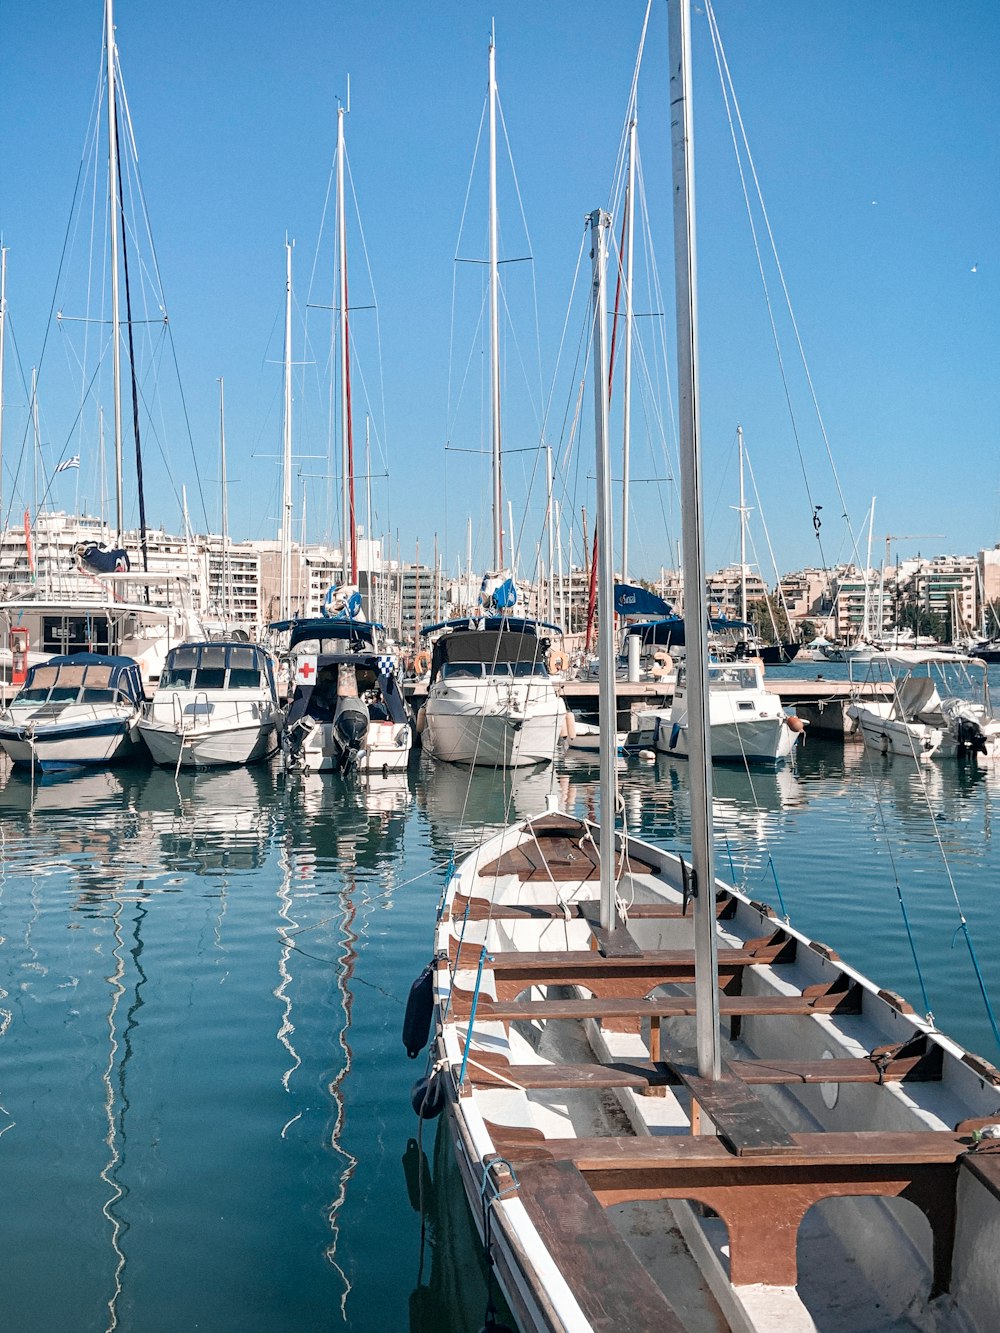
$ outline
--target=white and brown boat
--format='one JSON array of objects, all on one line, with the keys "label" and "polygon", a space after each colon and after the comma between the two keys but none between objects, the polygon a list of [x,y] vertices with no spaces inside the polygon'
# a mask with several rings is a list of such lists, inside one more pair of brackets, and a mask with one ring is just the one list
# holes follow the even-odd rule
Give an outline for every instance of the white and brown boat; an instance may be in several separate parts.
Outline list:
[{"label": "white and brown boat", "polygon": [[[472,1212],[513,1315],[524,1333],[672,1333],[676,1330],[932,1330],[995,1331],[1000,1307],[1000,1074],[818,943],[716,878],[713,864],[711,752],[707,700],[707,606],[689,608],[688,686],[692,848],[690,860],[626,836],[606,813],[600,826],[554,810],[490,837],[452,874],[441,904],[427,988],[413,991],[404,1038],[412,1055],[421,994],[432,988],[434,1031],[430,1075],[415,1096],[422,1112],[444,1109]],[[671,62],[685,588],[704,590],[698,433],[688,46],[688,0],[671,1]],[[595,212],[592,227],[598,486],[599,607],[611,607],[611,584],[604,291],[608,218]],[[601,810],[616,810],[613,745],[601,752]],[[614,717],[613,670],[602,671],[601,716]],[[614,660],[609,617],[601,637],[602,666]]]}]

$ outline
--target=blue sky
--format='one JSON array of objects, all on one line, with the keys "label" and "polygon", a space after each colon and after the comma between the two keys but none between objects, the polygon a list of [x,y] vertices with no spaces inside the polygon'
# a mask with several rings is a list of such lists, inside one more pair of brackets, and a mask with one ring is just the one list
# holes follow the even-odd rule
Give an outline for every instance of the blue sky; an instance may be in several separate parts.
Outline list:
[{"label": "blue sky", "polygon": [[[373,429],[390,475],[374,485],[375,529],[428,557],[436,534],[451,567],[464,558],[467,514],[473,518],[477,566],[488,556],[488,481],[484,459],[459,452],[489,439],[482,407],[481,266],[453,264],[486,86],[486,45],[495,9],[501,99],[531,242],[525,236],[508,165],[501,161],[502,253],[513,260],[531,251],[534,265],[505,264],[505,442],[514,449],[535,446],[543,429],[562,460],[576,396],[573,362],[587,288],[576,291],[560,375],[552,382],[586,212],[607,202],[645,4],[541,3],[212,3],[118,0],[119,48],[199,474],[174,396],[147,448],[149,519],[177,529],[179,485],[186,484],[194,527],[218,526],[218,376],[225,376],[232,534],[271,538],[276,526],[285,232],[295,239],[297,377],[296,508],[305,487],[308,536],[337,535],[326,472],[321,321],[305,305],[329,300],[330,227],[314,257],[335,142],[337,100],[352,82],[347,148],[379,307],[381,370],[371,312],[356,312],[355,405],[370,389]],[[1000,419],[998,282],[1000,9],[992,1],[810,4],[797,0],[717,0],[715,9],[820,409],[856,536],[876,494],[875,534],[928,534],[894,543],[893,554],[965,552],[1000,541],[995,437]],[[786,315],[776,312],[799,446],[786,405],[703,14],[695,13],[702,398],[710,563],[736,559],[736,423],[742,423],[779,567],[819,562],[810,505],[822,505],[823,554],[829,562],[850,557],[851,540]],[[24,373],[39,360],[101,58],[100,0],[0,0],[0,230],[9,249],[7,303]],[[666,319],[646,318],[643,339],[660,323],[673,347],[665,4],[654,7],[640,86],[639,116],[644,185]],[[44,471],[61,455],[82,452],[81,474],[62,473],[50,495],[58,506],[97,500],[96,443],[71,431],[81,395],[71,369],[82,326],[52,332],[39,379]],[[678,527],[672,486],[642,479],[631,489],[633,572],[650,575],[673,560]],[[524,567],[532,567],[544,500],[535,454],[512,454],[506,470]],[[577,445],[556,485],[568,515],[586,504],[592,520],[592,400],[587,389]],[[9,344],[5,420],[5,509],[26,428],[24,397]],[[485,257],[485,174],[479,156],[460,254]],[[671,464],[638,423],[634,475],[662,478]],[[372,302],[355,220],[351,222],[352,305]],[[756,549],[770,570],[755,514]]]}]

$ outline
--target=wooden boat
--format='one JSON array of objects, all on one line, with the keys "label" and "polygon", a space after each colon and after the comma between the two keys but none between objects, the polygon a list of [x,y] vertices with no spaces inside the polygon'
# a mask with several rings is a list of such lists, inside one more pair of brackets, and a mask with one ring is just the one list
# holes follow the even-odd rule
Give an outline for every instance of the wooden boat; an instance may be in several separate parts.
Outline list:
[{"label": "wooden boat", "polygon": [[[515,824],[484,842],[451,876],[439,910],[433,963],[411,993],[403,1039],[412,1055],[433,1012],[434,1034],[429,1074],[413,1090],[420,1114],[445,1112],[470,1206],[510,1309],[523,1332],[745,1330],[994,1329],[1000,1301],[1000,1269],[993,1260],[1000,1219],[1000,1071],[939,1033],[902,999],[862,976],[831,951],[717,879],[714,872],[706,611],[689,612],[688,679],[692,851],[690,861],[615,830],[614,747],[601,750],[601,824],[554,811]],[[690,140],[688,2],[670,5],[685,587],[703,590]],[[599,605],[610,607],[604,273],[609,219],[598,211],[591,218],[594,277],[594,379],[598,445]],[[612,675],[603,676],[602,715],[613,716]],[[602,664],[613,659],[611,634],[601,634]]]}]

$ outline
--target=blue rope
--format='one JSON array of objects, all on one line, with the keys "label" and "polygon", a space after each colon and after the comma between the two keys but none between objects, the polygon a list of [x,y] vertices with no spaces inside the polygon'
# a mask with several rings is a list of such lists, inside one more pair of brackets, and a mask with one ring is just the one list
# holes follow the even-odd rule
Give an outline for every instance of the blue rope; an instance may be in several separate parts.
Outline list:
[{"label": "blue rope", "polygon": [[725,842],[730,868],[731,876],[734,886],[736,881],[736,873],[732,853],[731,845],[728,837]]},{"label": "blue rope", "polygon": [[476,1013],[484,965],[488,955],[484,944],[481,951],[476,981],[473,994],[469,1022],[458,1083],[459,1088],[463,1087],[464,1082]]},{"label": "blue rope", "polygon": [[960,925],[953,936],[952,945],[959,932],[964,934],[978,983],[996,1043],[1000,1048],[1000,1030],[986,987],[985,982],[967,925],[966,919],[962,916]]},{"label": "blue rope", "polygon": [[788,917],[788,913],[785,905],[773,859],[769,851],[768,858],[768,864],[771,870],[778,898],[780,908],[783,916],[787,921]]},{"label": "blue rope", "polygon": [[925,1016],[931,1017],[931,1007],[918,957],[905,903],[898,878],[895,885],[899,904],[901,910],[922,997]]},{"label": "blue rope", "polygon": [[461,951],[464,940],[466,928],[469,918],[471,906],[471,898],[467,903],[464,915],[463,920],[456,957],[456,964],[452,974],[452,986],[449,992],[442,1014],[442,1020],[446,1020],[454,988],[454,977],[458,967],[458,962],[461,957]]}]

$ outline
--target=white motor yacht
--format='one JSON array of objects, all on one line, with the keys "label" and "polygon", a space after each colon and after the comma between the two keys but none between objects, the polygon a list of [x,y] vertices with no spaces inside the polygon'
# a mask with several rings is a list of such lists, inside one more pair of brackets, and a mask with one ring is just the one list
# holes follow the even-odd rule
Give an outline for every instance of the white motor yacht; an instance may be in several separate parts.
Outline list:
[{"label": "white motor yacht", "polygon": [[545,659],[551,640],[539,632],[557,627],[518,617],[494,615],[479,619],[467,618],[429,627],[423,633],[440,635],[434,642],[427,700],[418,713],[417,726],[424,746],[433,757],[457,763],[495,767],[523,767],[553,761],[570,729],[566,708],[549,675]]},{"label": "white motor yacht", "polygon": [[211,641],[180,644],[168,653],[156,691],[138,727],[154,762],[169,767],[208,767],[241,765],[262,760],[274,747],[279,710],[273,657],[259,645],[241,641]]},{"label": "white motor yacht", "polygon": [[134,660],[124,657],[84,653],[53,657],[30,668],[21,689],[0,716],[0,744],[15,764],[36,766],[43,772],[79,766],[104,766],[134,757],[141,748],[137,727],[144,701],[140,668]]}]

